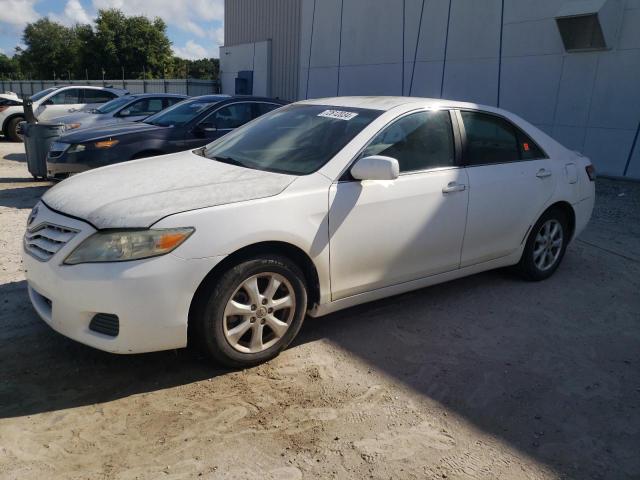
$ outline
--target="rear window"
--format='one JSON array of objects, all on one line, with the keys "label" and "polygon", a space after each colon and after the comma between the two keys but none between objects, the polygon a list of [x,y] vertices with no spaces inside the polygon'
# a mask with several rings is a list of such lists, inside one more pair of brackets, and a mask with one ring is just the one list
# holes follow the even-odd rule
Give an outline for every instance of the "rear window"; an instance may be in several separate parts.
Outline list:
[{"label": "rear window", "polygon": [[510,122],[498,116],[478,112],[460,111],[463,121],[466,134],[466,145],[464,157],[465,163],[469,165],[480,165],[513,162],[523,160],[529,160],[546,157],[541,149],[535,144],[533,140]]}]

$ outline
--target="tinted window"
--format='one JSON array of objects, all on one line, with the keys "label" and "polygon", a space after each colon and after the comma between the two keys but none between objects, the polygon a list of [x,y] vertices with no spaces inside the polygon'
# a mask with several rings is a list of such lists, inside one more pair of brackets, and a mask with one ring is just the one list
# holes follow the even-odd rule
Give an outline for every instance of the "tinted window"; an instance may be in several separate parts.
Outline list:
[{"label": "tinted window", "polygon": [[520,152],[515,127],[505,120],[495,116],[474,112],[462,111],[461,113],[466,133],[467,144],[465,154],[465,163],[473,165],[477,165],[510,162],[520,160]]},{"label": "tinted window", "polygon": [[164,98],[163,103],[164,101],[164,108],[166,108],[184,100],[183,98],[175,97],[170,97],[168,98]]},{"label": "tinted window", "polygon": [[380,132],[364,151],[362,156],[377,155],[382,155],[394,158],[398,160],[401,172],[415,171],[438,167],[454,165],[454,155],[453,136],[450,115],[448,111],[429,111],[410,114],[400,119]]},{"label": "tinted window", "polygon": [[524,160],[538,159],[547,157],[542,151],[529,137],[519,130],[516,130],[516,135],[517,135],[520,153],[520,158]]},{"label": "tinted window", "polygon": [[204,121],[207,123],[211,123],[218,129],[234,129],[241,126],[253,119],[252,103],[238,103],[222,107]]},{"label": "tinted window", "polygon": [[131,101],[130,96],[129,98],[125,96],[126,97],[120,97],[103,104],[99,107],[95,109],[95,112],[100,114],[113,112],[114,111],[125,105]]},{"label": "tinted window", "polygon": [[66,105],[71,104],[81,104],[81,89],[73,89],[68,89],[60,92],[54,95],[47,100],[46,103],[57,105],[64,104]]},{"label": "tinted window", "polygon": [[56,90],[57,89],[52,87],[38,92],[30,97],[31,101],[36,101]]},{"label": "tinted window", "polygon": [[282,105],[277,104],[263,103],[256,103],[255,105],[256,113],[256,117],[272,111],[273,110],[281,107]]},{"label": "tinted window", "polygon": [[271,112],[258,118],[250,124],[235,130],[208,145],[203,152],[206,157],[238,164],[250,168],[302,175],[311,173],[319,169],[370,123],[383,112],[375,110],[315,105],[290,105]]},{"label": "tinted window", "polygon": [[194,99],[196,100],[186,100],[177,104],[150,117],[144,120],[148,123],[161,126],[180,126],[185,125],[194,119],[210,107],[219,102]]},{"label": "tinted window", "polygon": [[83,91],[84,97],[84,101],[81,103],[91,104],[100,103],[104,103],[109,101],[117,97],[117,95],[111,92],[102,90],[88,89],[84,89]]},{"label": "tinted window", "polygon": [[124,109],[130,111],[129,115],[132,116],[151,115],[157,113],[163,109],[163,98],[146,98],[133,103]]}]

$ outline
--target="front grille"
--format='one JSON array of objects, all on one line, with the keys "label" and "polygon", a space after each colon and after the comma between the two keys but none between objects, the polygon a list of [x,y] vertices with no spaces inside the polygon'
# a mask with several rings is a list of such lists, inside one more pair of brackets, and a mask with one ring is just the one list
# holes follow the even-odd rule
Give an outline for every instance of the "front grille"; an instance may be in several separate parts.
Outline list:
[{"label": "front grille", "polygon": [[97,313],[92,319],[89,326],[89,329],[96,332],[114,337],[116,337],[119,333],[119,319],[116,315],[103,313]]},{"label": "front grille", "polygon": [[44,223],[26,231],[24,238],[24,245],[27,252],[40,261],[46,262],[77,234],[77,230],[72,229],[48,223]]}]

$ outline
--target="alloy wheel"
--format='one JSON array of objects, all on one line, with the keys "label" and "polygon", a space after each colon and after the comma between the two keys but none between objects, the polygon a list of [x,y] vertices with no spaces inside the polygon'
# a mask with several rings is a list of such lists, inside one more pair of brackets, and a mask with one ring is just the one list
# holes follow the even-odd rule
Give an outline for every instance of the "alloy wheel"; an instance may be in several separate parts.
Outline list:
[{"label": "alloy wheel", "polygon": [[559,221],[555,219],[550,219],[543,224],[537,234],[535,239],[533,251],[533,260],[536,267],[541,271],[545,271],[551,268],[556,262],[561,254],[563,243],[563,228]]},{"label": "alloy wheel", "polygon": [[224,310],[223,329],[225,338],[232,348],[243,353],[259,353],[275,345],[286,333],[294,319],[296,303],[295,293],[291,284],[284,276],[273,272],[264,272],[252,276],[243,281],[230,297]]}]

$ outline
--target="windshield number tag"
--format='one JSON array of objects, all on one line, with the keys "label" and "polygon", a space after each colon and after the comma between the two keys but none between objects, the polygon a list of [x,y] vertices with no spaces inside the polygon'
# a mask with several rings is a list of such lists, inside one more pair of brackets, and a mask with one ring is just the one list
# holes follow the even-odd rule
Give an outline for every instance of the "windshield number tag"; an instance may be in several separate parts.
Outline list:
[{"label": "windshield number tag", "polygon": [[338,110],[326,110],[317,115],[320,117],[332,118],[335,119],[348,121],[358,116],[358,113],[351,112]]}]

